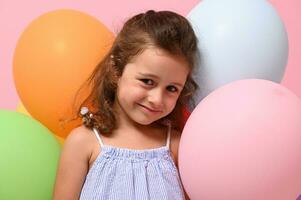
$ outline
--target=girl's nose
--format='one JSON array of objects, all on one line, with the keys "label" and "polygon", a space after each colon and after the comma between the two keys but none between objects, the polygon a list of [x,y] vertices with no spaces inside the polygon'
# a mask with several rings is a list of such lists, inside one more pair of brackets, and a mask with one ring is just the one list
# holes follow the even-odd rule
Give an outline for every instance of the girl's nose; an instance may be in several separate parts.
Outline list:
[{"label": "girl's nose", "polygon": [[155,107],[153,108],[161,109],[163,105],[163,95],[164,97],[163,91],[159,88],[155,88],[157,89],[154,89],[150,91],[149,90],[148,99],[149,103],[153,106]]}]

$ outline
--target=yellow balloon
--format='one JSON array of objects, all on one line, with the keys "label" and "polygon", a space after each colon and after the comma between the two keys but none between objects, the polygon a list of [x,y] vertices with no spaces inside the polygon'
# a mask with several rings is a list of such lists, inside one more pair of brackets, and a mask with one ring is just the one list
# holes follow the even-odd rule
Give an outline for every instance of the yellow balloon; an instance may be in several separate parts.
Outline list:
[{"label": "yellow balloon", "polygon": [[61,145],[63,145],[65,140],[65,139],[56,135],[54,135],[57,140],[58,140]]},{"label": "yellow balloon", "polygon": [[[19,102],[18,106],[17,107],[17,112],[19,112],[23,114],[27,115],[31,117],[31,116],[28,112],[24,106],[22,102]],[[58,140],[61,145],[65,144],[64,143],[64,138],[58,136],[54,134],[55,138]]]},{"label": "yellow balloon", "polygon": [[29,116],[31,116],[24,106],[22,102],[19,102],[19,103],[16,110],[19,112]]}]

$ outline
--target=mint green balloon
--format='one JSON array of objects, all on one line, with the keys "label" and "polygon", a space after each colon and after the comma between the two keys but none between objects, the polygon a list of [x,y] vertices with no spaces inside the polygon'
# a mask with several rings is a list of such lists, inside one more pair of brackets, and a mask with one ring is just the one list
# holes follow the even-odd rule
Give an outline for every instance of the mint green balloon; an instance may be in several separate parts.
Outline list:
[{"label": "mint green balloon", "polygon": [[51,132],[44,126],[34,119],[21,113],[10,111],[0,110],[0,200],[48,200],[52,199],[52,194],[59,157],[61,147],[59,143]]}]

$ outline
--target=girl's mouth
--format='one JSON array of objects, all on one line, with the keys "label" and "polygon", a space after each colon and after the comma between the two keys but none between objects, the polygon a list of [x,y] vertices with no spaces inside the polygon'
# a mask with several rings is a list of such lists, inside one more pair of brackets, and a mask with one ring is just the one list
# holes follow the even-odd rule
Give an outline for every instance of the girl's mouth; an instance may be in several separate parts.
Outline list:
[{"label": "girl's mouth", "polygon": [[152,113],[159,113],[163,111],[159,110],[156,110],[148,107],[141,104],[137,104],[144,108],[144,110],[146,110]]}]

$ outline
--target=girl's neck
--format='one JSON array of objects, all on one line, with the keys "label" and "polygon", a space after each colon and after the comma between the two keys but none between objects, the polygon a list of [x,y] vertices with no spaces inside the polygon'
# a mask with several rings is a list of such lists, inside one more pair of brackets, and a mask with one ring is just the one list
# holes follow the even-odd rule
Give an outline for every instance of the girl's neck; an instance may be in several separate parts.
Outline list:
[{"label": "girl's neck", "polygon": [[123,147],[131,149],[150,149],[159,147],[164,146],[166,142],[166,138],[167,128],[162,128],[160,129],[155,127],[149,126],[138,125],[136,126],[124,126],[119,127],[112,132],[110,136],[112,145],[113,146]]},{"label": "girl's neck", "polygon": [[117,119],[117,131],[125,132],[140,135],[138,134],[145,135],[149,134],[154,134],[155,131],[163,127],[158,125],[159,124],[154,123],[147,125],[140,124],[130,119],[126,119],[119,117],[121,118]]},{"label": "girl's neck", "polygon": [[108,139],[107,142],[112,144],[112,146],[126,147],[133,149],[146,149],[155,147],[159,147],[165,145],[166,139],[167,128],[157,125],[157,123],[153,123],[148,125],[139,124],[128,116],[121,108],[116,101],[113,107],[116,114],[116,127],[106,139]]}]

